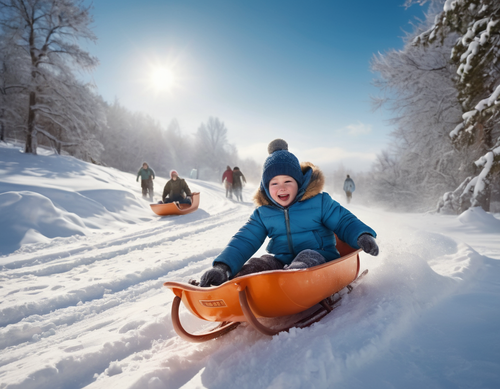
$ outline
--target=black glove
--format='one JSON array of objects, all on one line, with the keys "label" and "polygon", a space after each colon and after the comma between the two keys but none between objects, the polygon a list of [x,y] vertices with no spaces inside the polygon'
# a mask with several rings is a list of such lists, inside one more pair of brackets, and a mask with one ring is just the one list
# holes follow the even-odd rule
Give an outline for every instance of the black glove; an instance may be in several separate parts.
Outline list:
[{"label": "black glove", "polygon": [[207,271],[202,275],[199,286],[203,287],[216,286],[220,285],[227,281],[231,274],[229,266],[223,263],[219,262],[213,266],[213,268]]},{"label": "black glove", "polygon": [[379,251],[378,245],[377,244],[375,240],[370,234],[366,233],[364,233],[358,237],[357,242],[360,248],[365,252],[371,255],[376,256],[378,255]]}]

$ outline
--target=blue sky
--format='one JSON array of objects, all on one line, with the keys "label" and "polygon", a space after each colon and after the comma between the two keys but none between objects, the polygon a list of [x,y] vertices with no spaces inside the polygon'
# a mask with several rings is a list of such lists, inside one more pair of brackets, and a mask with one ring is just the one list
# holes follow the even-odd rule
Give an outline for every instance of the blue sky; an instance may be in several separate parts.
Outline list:
[{"label": "blue sky", "polygon": [[[388,113],[371,111],[370,96],[378,92],[370,83],[376,75],[370,72],[369,63],[375,53],[402,47],[404,32],[411,30],[410,22],[423,17],[423,7],[403,8],[404,0],[315,1],[157,0],[108,0],[94,2],[94,31],[98,37],[98,44],[89,46],[91,53],[99,58],[101,64],[92,74],[100,94],[111,103],[116,97],[126,108],[146,113],[160,121],[166,128],[173,118],[177,118],[184,133],[191,134],[212,115],[226,123],[230,143],[235,144],[241,156],[263,161],[269,141],[278,137],[284,138],[300,160],[308,160],[326,168],[342,164],[353,171],[368,170],[374,158],[389,142],[388,134],[391,130],[386,121]],[[171,88],[159,89],[151,81],[151,74],[160,67],[168,67],[176,79]]]}]

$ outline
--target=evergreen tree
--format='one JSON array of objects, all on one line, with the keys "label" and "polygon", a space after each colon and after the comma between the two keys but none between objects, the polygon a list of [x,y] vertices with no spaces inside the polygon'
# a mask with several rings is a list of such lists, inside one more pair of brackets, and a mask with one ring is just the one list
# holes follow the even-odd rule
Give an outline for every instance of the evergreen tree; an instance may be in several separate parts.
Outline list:
[{"label": "evergreen tree", "polygon": [[458,97],[463,110],[462,121],[449,133],[453,143],[457,149],[466,150],[470,161],[474,163],[476,171],[462,182],[455,191],[446,193],[442,201],[442,206],[462,211],[470,206],[480,206],[489,212],[491,196],[498,195],[500,184],[500,45],[500,2],[496,0],[447,0],[441,13],[436,17],[434,25],[415,39],[414,45],[427,45],[439,40],[444,41],[449,35],[458,34],[458,38],[451,51],[451,62],[457,66],[455,81],[459,93]]},{"label": "evergreen tree", "polygon": [[457,90],[453,81],[456,67],[449,62],[449,53],[455,42],[456,36],[450,36],[442,42],[435,42],[424,47],[412,44],[413,39],[428,28],[433,23],[434,15],[440,12],[433,3],[426,20],[406,37],[404,48],[400,50],[394,50],[374,56],[370,67],[381,76],[373,82],[385,95],[374,99],[375,107],[384,106],[389,108],[394,115],[390,121],[395,127],[391,134],[392,144],[375,161],[373,172],[372,192],[373,198],[394,208],[423,211],[435,206],[438,197],[460,184],[464,170],[456,167],[460,165],[462,154],[454,150],[448,134],[450,126],[454,127],[461,118],[461,109]]}]

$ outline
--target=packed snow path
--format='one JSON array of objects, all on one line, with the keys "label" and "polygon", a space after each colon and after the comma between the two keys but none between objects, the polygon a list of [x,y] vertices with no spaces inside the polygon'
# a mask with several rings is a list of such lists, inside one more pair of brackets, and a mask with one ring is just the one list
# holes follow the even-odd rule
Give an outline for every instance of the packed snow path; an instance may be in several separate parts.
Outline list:
[{"label": "packed snow path", "polygon": [[[159,218],[151,212],[133,175],[83,163],[67,157],[37,156],[32,161],[44,162],[37,169],[16,150],[0,148],[0,231],[11,238],[0,246],[10,251],[0,258],[0,388],[191,388],[390,388],[494,388],[500,383],[500,225],[499,216],[473,210],[459,217],[415,214],[394,214],[351,203],[349,209],[377,231],[381,253],[377,258],[362,254],[362,267],[371,271],[362,283],[342,301],[341,307],[311,327],[267,337],[244,325],[222,338],[202,344],[192,344],[180,339],[172,329],[170,311],[173,294],[162,286],[164,281],[198,279],[254,209],[250,201],[253,188],[245,188],[245,204],[227,200],[222,186],[198,180],[187,180],[192,190],[201,192],[200,210],[188,215]],[[208,326],[183,310],[181,320],[190,331]],[[160,192],[165,180],[155,182],[156,193]],[[76,198],[81,202],[79,209],[70,208]]]}]

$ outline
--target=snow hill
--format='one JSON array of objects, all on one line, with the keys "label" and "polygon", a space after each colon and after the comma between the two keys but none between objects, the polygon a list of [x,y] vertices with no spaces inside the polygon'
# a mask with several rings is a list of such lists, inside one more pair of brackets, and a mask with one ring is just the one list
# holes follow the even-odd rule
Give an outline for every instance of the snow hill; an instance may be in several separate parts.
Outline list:
[{"label": "snow hill", "polygon": [[[200,209],[192,214],[160,218],[151,212],[133,175],[47,152],[37,156],[23,154],[17,147],[3,144],[0,150],[0,388],[118,388],[122,389],[201,388],[500,388],[500,217],[474,208],[458,217],[427,214],[397,214],[369,208],[356,203],[342,204],[377,231],[380,251],[378,258],[362,254],[362,269],[369,268],[369,274],[333,313],[311,327],[267,337],[244,325],[222,338],[201,344],[191,344],[179,338],[171,326],[170,311],[173,294],[161,285],[167,280],[186,281],[200,276],[252,212],[250,184],[244,191],[244,204],[227,200],[222,185],[198,180],[187,180],[192,190],[201,192]],[[208,325],[182,310],[181,321],[192,331]],[[154,182],[157,198],[167,180],[158,177]],[[344,197],[333,194],[342,202]]]}]

